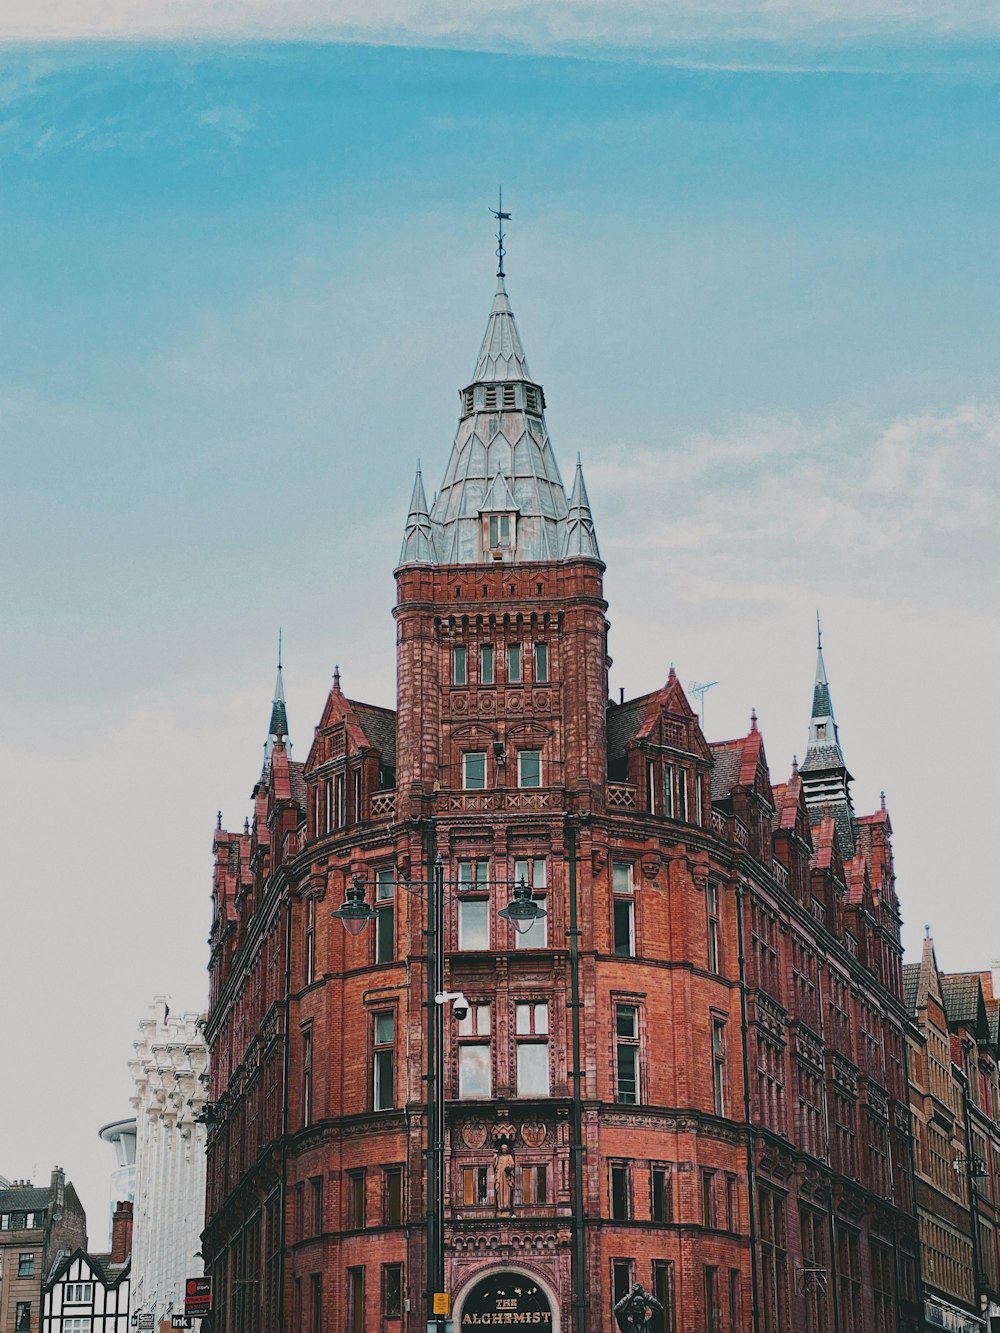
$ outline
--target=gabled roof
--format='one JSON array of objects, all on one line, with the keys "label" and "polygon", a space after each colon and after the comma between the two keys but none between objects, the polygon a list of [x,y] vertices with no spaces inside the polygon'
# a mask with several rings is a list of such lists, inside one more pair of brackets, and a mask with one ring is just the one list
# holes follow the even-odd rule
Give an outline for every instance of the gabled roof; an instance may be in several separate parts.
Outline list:
[{"label": "gabled roof", "polygon": [[[694,754],[711,763],[712,753],[701,732],[696,716],[687,699],[672,666],[665,684],[659,689],[619,705],[610,704],[607,711],[609,761],[623,757],[628,741],[663,743],[685,753]],[[668,739],[662,734],[665,727],[682,727],[685,733],[682,740]]]},{"label": "gabled roof", "polygon": [[356,701],[349,701],[372,748],[378,751],[386,764],[391,767],[395,767],[396,755],[396,711]]},{"label": "gabled roof", "polygon": [[902,968],[903,1001],[908,1014],[915,1015],[917,1011],[921,967],[920,963],[905,963]]},{"label": "gabled roof", "polygon": [[44,1285],[47,1291],[57,1284],[77,1260],[82,1261],[105,1288],[112,1289],[118,1286],[130,1273],[131,1255],[122,1263],[112,1263],[110,1254],[91,1254],[79,1247],[71,1253],[65,1254],[58,1259]]},{"label": "gabled roof", "polygon": [[942,995],[950,1026],[966,1025],[974,1028],[977,1039],[985,1041],[990,1037],[989,1023],[981,979],[978,973],[961,974],[941,974]]},{"label": "gabled roof", "polygon": [[378,753],[386,765],[394,768],[396,760],[396,714],[393,710],[347,698],[341,690],[339,666],[335,671],[332,686],[309,758],[305,766],[307,770],[324,761],[324,742],[320,734],[328,731],[343,722],[347,736],[347,752],[352,753],[372,749]]}]

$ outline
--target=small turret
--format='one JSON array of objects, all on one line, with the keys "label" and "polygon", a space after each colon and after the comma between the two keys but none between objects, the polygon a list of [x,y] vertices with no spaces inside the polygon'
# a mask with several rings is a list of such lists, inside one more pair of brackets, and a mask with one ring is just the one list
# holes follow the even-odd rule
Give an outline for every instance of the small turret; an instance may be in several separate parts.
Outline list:
[{"label": "small turret", "polygon": [[821,633],[817,615],[817,662],[807,749],[805,757],[799,769],[811,822],[817,822],[826,812],[834,818],[841,853],[846,861],[855,854],[854,812],[850,792],[851,775],[847,768],[839,741],[839,734],[834,715],[823,655]]},{"label": "small turret", "polygon": [[264,744],[264,774],[268,769],[276,741],[286,741],[288,733],[288,724],[283,682],[282,653],[282,635],[279,629],[278,659],[276,680],[267,738]]}]

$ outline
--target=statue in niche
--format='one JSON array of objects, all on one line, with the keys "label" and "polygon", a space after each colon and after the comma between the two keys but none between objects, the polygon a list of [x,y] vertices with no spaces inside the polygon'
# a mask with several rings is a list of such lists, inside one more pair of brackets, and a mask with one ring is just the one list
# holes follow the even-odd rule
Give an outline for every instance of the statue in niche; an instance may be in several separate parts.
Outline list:
[{"label": "statue in niche", "polygon": [[629,1291],[614,1307],[615,1320],[621,1333],[645,1333],[652,1328],[655,1312],[662,1312],[663,1307],[655,1297],[645,1291],[641,1284],[634,1284]]},{"label": "statue in niche", "polygon": [[498,1214],[514,1215],[514,1205],[515,1164],[507,1139],[499,1139],[494,1156],[494,1185],[496,1208]]}]

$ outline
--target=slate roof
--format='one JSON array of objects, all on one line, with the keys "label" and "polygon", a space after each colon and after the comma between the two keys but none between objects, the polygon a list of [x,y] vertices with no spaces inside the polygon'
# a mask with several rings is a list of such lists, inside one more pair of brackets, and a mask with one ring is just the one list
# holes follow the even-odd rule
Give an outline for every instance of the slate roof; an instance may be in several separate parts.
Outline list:
[{"label": "slate roof", "polygon": [[902,969],[902,984],[904,1005],[908,1013],[912,1015],[916,1013],[920,979],[921,965],[917,963],[904,963]]},{"label": "slate roof", "polygon": [[290,788],[292,797],[302,810],[306,810],[307,796],[307,791],[305,779],[305,764],[290,760],[288,765]]},{"label": "slate roof", "polygon": [[0,1190],[0,1213],[19,1211],[33,1212],[48,1209],[50,1192],[49,1187],[20,1186]]},{"label": "slate roof", "polygon": [[976,973],[966,974],[941,974],[942,993],[949,1024],[970,1024],[978,1029],[977,1036],[984,1040],[988,1039],[989,1029],[980,975]]},{"label": "slate roof", "polygon": [[378,750],[384,762],[390,767],[394,767],[396,762],[396,712],[392,710],[348,699],[349,706],[353,710],[362,729],[371,746]]},{"label": "slate roof", "polygon": [[836,828],[838,844],[845,861],[853,857],[856,844],[853,812],[849,805],[843,802],[831,803],[823,805],[806,805],[810,825],[813,829],[827,816],[832,818]]},{"label": "slate roof", "polygon": [[609,704],[607,711],[607,741],[609,762],[624,757],[626,742],[637,734],[650,701],[654,698],[654,694],[647,694],[621,704]]},{"label": "slate roof", "polygon": [[728,799],[734,786],[738,784],[742,765],[745,738],[711,743],[710,748],[714,762],[712,772],[712,802]]}]

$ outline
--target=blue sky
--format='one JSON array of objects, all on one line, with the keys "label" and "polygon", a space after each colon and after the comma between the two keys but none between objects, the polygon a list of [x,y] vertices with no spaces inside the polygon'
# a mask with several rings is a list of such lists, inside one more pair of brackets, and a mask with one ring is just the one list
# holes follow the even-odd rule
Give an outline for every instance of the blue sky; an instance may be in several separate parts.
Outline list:
[{"label": "blue sky", "polygon": [[60,1034],[60,1081],[80,1090],[72,1129],[53,1083],[52,1034],[15,1036],[11,1058],[32,1069],[47,1113],[0,1123],[0,1174],[25,1175],[64,1160],[98,1219],[109,1162],[92,1131],[126,1112],[126,1062],[134,1025],[155,991],[171,991],[178,1009],[203,1004],[211,823],[241,824],[260,759],[279,624],[284,626],[292,740],[303,757],[336,662],[349,694],[393,702],[392,572],[417,457],[432,488],[446,463],[460,387],[471,370],[494,287],[490,207],[501,179],[510,211],[508,285],[533,371],[546,385],[549,429],[565,475],[582,452],[608,574],[615,692],[651,689],[675,660],[682,679],[719,679],[707,702],[710,738],[738,734],[757,707],[776,781],[804,747],[814,657],[813,612],[822,607],[833,697],[861,811],[888,793],[909,945],[931,921],[944,967],[985,966],[1000,949],[982,871],[996,783],[981,741],[993,687],[1000,328],[997,318],[1000,129],[990,27],[940,35],[929,19],[897,43],[875,6],[836,42],[755,31],[742,43],[705,30],[650,56],[639,5],[615,46],[597,20],[554,38],[555,9],[529,42],[532,6],[511,7],[523,52],[478,50],[436,10],[436,48],[405,46],[316,41],[8,44],[0,73],[0,440],[6,489],[0,687],[13,705],[4,736],[4,807],[14,830],[8,927],[20,947],[1,984],[5,1006],[32,990],[44,954],[57,1029],[69,977],[89,1035],[75,1055]]}]

